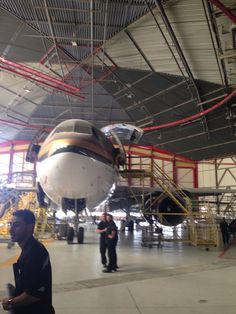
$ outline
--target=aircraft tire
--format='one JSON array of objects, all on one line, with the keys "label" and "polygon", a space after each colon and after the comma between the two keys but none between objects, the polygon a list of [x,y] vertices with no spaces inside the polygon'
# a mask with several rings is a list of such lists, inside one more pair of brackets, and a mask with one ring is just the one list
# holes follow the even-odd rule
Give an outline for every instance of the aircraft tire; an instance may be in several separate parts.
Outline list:
[{"label": "aircraft tire", "polygon": [[72,244],[73,243],[74,235],[74,228],[73,227],[69,227],[68,229],[67,236],[67,242],[68,244]]},{"label": "aircraft tire", "polygon": [[77,240],[78,244],[83,244],[84,242],[84,228],[83,227],[79,227],[77,236]]}]

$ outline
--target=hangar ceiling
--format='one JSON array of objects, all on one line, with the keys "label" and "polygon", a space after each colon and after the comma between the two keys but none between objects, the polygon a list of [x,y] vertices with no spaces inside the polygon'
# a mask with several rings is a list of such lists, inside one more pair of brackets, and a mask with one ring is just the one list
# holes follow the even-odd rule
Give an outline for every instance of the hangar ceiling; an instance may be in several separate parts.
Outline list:
[{"label": "hangar ceiling", "polygon": [[[19,140],[28,141],[43,140],[50,129],[63,120],[73,118],[86,119],[100,128],[112,123],[129,123],[147,129],[141,143],[151,145],[198,160],[236,155],[236,99],[232,94],[236,85],[236,8],[235,0],[168,0],[164,1],[146,0],[0,0],[0,143]],[[158,129],[148,129],[156,125]],[[217,4],[223,5],[224,11]],[[224,101],[229,94],[228,100]]]}]

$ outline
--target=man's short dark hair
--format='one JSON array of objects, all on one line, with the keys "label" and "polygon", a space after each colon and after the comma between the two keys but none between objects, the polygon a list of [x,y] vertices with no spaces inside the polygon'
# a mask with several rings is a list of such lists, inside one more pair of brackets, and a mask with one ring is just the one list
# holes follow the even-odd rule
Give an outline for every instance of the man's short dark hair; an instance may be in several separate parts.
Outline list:
[{"label": "man's short dark hair", "polygon": [[27,225],[28,224],[32,224],[34,225],[36,220],[35,217],[34,213],[32,211],[25,209],[23,210],[18,210],[13,213],[13,216],[17,217],[21,217]]}]

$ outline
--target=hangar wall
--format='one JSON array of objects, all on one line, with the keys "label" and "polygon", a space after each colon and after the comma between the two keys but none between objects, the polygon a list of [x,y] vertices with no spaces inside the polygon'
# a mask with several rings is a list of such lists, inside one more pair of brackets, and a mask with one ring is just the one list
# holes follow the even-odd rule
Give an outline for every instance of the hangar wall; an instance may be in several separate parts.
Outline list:
[{"label": "hangar wall", "polygon": [[199,187],[205,187],[226,188],[230,188],[235,189],[236,187],[236,156],[229,158],[215,159],[217,160],[199,162],[198,165],[198,177]]}]

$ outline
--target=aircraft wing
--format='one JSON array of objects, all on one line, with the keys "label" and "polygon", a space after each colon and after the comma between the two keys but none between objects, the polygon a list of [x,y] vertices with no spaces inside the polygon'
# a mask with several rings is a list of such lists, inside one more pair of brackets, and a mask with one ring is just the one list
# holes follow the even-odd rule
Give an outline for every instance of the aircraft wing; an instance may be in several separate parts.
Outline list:
[{"label": "aircraft wing", "polygon": [[214,188],[207,187],[203,188],[185,188],[182,190],[187,191],[191,194],[195,196],[215,196],[223,194],[236,194],[236,189],[225,188]]},{"label": "aircraft wing", "polygon": [[[124,186],[118,185],[115,190],[111,198],[112,199],[123,198],[127,198],[137,196],[145,195],[151,193],[163,192],[161,191],[163,190],[159,187],[146,187],[132,186],[134,187]],[[203,188],[183,188],[182,190],[188,194],[194,196],[194,197],[201,196],[215,196],[223,194],[236,194],[236,189],[225,188],[225,189],[205,187]]]}]

